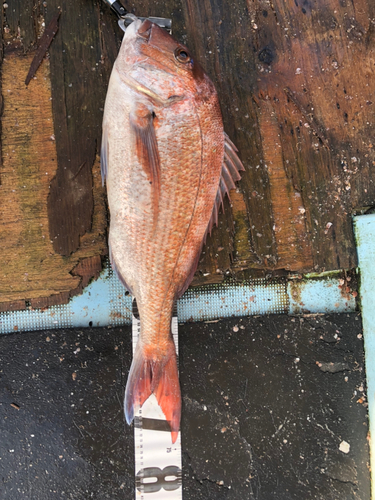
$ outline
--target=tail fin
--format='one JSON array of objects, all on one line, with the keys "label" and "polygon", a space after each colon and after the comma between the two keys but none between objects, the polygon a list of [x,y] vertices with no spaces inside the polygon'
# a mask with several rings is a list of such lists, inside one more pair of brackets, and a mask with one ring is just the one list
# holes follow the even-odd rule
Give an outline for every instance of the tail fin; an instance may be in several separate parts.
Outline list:
[{"label": "tail fin", "polygon": [[138,342],[128,378],[125,393],[125,399],[124,403],[125,415],[128,425],[133,421],[135,410],[141,406],[153,392],[171,428],[172,438],[174,444],[177,438],[180,424],[181,410],[181,398],[178,374],[176,354],[173,339],[171,339],[171,344],[167,354],[159,358],[154,355],[148,354],[141,344]]}]

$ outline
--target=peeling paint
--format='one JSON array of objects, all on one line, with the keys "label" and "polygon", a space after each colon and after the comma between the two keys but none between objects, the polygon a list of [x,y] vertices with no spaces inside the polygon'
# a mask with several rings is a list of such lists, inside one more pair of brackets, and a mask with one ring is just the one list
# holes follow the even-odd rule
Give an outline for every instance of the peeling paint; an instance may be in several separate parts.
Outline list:
[{"label": "peeling paint", "polygon": [[323,313],[335,312],[340,313],[354,311],[356,308],[356,303],[357,291],[346,285],[347,281],[340,277],[343,273],[337,273],[334,278],[330,275],[326,277],[311,279],[289,280],[287,288],[290,301],[289,310],[289,314],[300,314]]}]

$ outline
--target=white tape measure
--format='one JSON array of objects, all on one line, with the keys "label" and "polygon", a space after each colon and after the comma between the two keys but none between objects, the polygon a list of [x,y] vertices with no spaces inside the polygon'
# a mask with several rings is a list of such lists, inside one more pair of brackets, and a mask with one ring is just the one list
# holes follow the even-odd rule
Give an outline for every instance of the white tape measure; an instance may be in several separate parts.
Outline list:
[{"label": "white tape measure", "polygon": [[[151,395],[135,415],[134,420],[135,454],[135,500],[182,500],[182,473],[181,450],[181,432],[179,432],[176,442],[172,444],[170,427],[162,411],[158,405],[155,396]],[[135,300],[133,298],[132,325],[133,356],[140,334],[140,322]],[[178,355],[178,331],[177,308],[174,309],[171,328]]]}]

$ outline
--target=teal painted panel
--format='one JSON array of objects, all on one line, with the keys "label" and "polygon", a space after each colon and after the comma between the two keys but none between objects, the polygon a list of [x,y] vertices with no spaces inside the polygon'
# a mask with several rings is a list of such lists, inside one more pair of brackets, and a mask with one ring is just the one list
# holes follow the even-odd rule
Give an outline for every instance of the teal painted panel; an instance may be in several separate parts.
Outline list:
[{"label": "teal painted panel", "polygon": [[[359,216],[354,218],[354,225],[357,244],[357,249],[360,274],[360,294],[365,353],[367,385],[367,391],[370,426],[370,436],[375,436],[375,214]],[[375,452],[373,438],[370,442],[371,464],[371,470],[375,472]],[[373,475],[372,480],[372,498],[375,499],[375,481]]]}]

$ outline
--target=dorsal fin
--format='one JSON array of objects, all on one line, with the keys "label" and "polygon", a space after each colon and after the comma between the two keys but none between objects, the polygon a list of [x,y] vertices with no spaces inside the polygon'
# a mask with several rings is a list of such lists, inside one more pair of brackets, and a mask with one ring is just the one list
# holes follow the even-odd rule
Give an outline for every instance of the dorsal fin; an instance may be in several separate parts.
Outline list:
[{"label": "dorsal fin", "polygon": [[230,190],[235,188],[235,183],[241,179],[240,171],[244,171],[245,169],[241,161],[237,155],[238,151],[236,147],[224,131],[224,158],[219,186],[212,213],[207,229],[206,234],[210,234],[214,225],[218,225],[218,215],[221,206],[224,212],[224,200],[226,193],[230,200]]},{"label": "dorsal fin", "polygon": [[242,163],[237,154],[238,150],[225,132],[224,131],[225,145],[225,154],[224,161],[231,172],[233,180],[237,181],[241,179],[240,171],[244,171],[245,169]]}]

